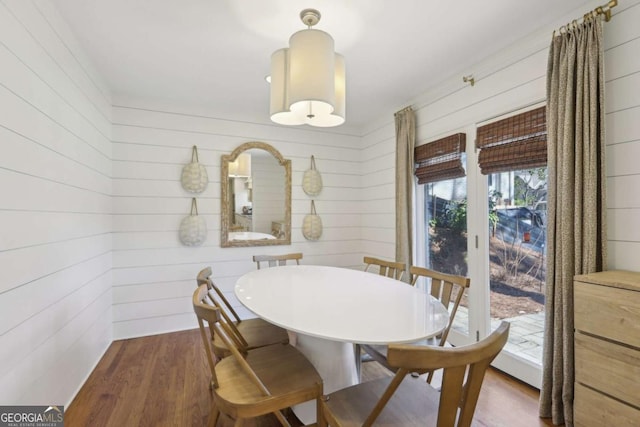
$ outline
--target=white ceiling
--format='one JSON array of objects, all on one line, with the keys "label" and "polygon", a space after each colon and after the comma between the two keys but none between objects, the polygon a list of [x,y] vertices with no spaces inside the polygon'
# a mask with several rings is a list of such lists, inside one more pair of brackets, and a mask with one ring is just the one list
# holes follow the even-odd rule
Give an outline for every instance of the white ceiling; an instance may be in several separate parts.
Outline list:
[{"label": "white ceiling", "polygon": [[323,17],[316,28],[329,32],[335,40],[336,51],[345,55],[347,67],[347,126],[356,129],[394,108],[400,108],[417,95],[453,75],[474,72],[467,67],[575,10],[587,11],[588,0],[461,0],[455,1],[413,0],[60,0],[53,0],[114,94],[206,108],[221,117],[268,122],[268,85],[263,78],[269,73],[271,52],[288,45],[288,36],[304,27],[298,16],[302,9],[312,7],[320,11]]}]

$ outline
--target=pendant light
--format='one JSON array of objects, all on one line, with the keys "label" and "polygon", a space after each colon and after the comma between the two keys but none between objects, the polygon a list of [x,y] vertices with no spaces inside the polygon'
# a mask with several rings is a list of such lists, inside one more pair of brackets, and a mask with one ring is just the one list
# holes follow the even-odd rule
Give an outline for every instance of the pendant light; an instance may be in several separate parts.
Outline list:
[{"label": "pendant light", "polygon": [[312,126],[325,127],[338,126],[345,122],[345,65],[343,56],[334,52],[334,41],[328,33],[311,28],[320,21],[320,13],[313,9],[305,9],[299,15],[308,28],[294,33],[289,39],[289,48],[278,49],[271,55],[271,81],[270,108],[271,120],[278,124],[289,125],[307,124]]}]

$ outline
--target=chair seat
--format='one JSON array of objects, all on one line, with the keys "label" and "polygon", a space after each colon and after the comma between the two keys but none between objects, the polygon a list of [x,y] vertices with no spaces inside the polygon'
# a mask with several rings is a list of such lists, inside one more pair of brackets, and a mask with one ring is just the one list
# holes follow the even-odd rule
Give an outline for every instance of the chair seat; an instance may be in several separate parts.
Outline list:
[{"label": "chair seat", "polygon": [[[422,379],[406,376],[396,391],[374,423],[375,426],[436,426],[440,394]],[[327,421],[333,427],[361,427],[369,414],[377,403],[393,378],[387,377],[381,379],[356,385],[333,393],[328,396],[328,400],[323,401],[323,405],[330,409],[331,417]]]},{"label": "chair seat", "polygon": [[214,390],[216,403],[222,411],[234,417],[250,417],[270,412],[272,407],[287,407],[308,400],[315,399],[322,390],[322,379],[316,370],[306,357],[291,345],[285,344],[277,344],[255,349],[247,353],[246,361],[273,396],[265,396],[244,372],[235,357],[228,357],[219,361],[216,367],[216,371],[219,387]]},{"label": "chair seat", "polygon": [[[386,368],[390,370],[395,371],[396,369],[390,366],[387,361],[387,357],[388,347],[385,345],[376,345],[366,344],[361,347],[365,351],[366,355],[370,356],[371,360],[375,361],[381,364]],[[437,346],[439,341],[434,337],[430,337],[415,342],[407,343],[407,345],[426,346]],[[363,361],[367,361],[365,358]]]},{"label": "chair seat", "polygon": [[[241,335],[244,337],[248,344],[247,350],[249,350],[274,344],[285,344],[289,342],[287,331],[264,320],[259,318],[247,319],[235,324]],[[224,358],[228,356],[230,352],[220,337],[216,335],[214,338],[213,349],[214,353],[217,357]]]}]

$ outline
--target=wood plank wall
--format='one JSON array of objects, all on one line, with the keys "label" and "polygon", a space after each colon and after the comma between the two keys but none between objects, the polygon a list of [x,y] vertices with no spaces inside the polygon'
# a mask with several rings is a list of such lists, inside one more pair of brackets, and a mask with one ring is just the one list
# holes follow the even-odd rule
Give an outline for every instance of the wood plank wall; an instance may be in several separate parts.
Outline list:
[{"label": "wood plank wall", "polygon": [[609,262],[609,269],[624,269],[640,271],[640,229],[637,225],[640,221],[640,146],[640,26],[636,24],[640,19],[640,1],[621,1],[619,6],[615,9],[612,21],[605,25],[606,114],[607,170],[607,211]]},{"label": "wood plank wall", "polygon": [[[640,249],[640,229],[635,225],[640,217],[640,144],[640,55],[640,27],[634,24],[640,17],[640,1],[621,1],[615,9],[612,21],[604,24],[605,38],[607,148],[607,168],[609,267],[640,271],[640,260],[636,255]],[[563,20],[553,23],[516,43],[512,46],[443,81],[433,89],[397,106],[396,111],[410,105],[416,110],[417,125],[417,146],[456,132],[470,133],[478,123],[539,102],[544,102],[548,49],[552,31],[581,14],[577,11]],[[366,254],[394,258],[394,203],[395,145],[393,109],[386,116],[368,126],[363,133],[363,213],[363,239]],[[476,83],[473,87],[462,82],[462,76],[471,73],[476,77]],[[469,135],[468,151],[473,151],[473,135]],[[470,177],[476,172],[468,171]],[[416,264],[425,264],[421,259]]]},{"label": "wood plank wall", "polygon": [[6,404],[68,404],[112,341],[111,296],[111,104],[109,92],[99,76],[95,73],[49,1],[0,1],[0,272],[0,401]]},{"label": "wood plank wall", "polygon": [[379,127],[367,132],[362,139],[362,156],[363,162],[362,179],[362,191],[363,199],[362,222],[363,250],[365,256],[371,256],[384,259],[395,260],[395,135],[395,125],[393,121],[393,111],[379,122]]},{"label": "wood plank wall", "polygon": [[[239,276],[256,268],[251,259],[253,254],[299,252],[304,254],[303,263],[358,267],[362,264],[360,233],[361,179],[360,138],[346,134],[318,132],[311,129],[283,127],[217,119],[207,112],[154,105],[130,101],[116,102],[113,112],[113,165],[114,251],[113,256],[114,338],[125,338],[196,327],[195,319],[190,302],[197,272],[206,266],[211,266],[217,283],[237,306],[232,287]],[[220,157],[247,141],[262,141],[271,144],[285,157],[292,160],[292,246],[242,248],[220,248]],[[208,169],[209,186],[198,198],[199,213],[207,220],[208,238],[200,248],[183,247],[176,236],[180,221],[189,211],[191,195],[183,190],[180,183],[181,166],[190,161],[192,144],[198,146],[200,160]],[[310,199],[301,188],[302,175],[309,166],[312,153],[323,178],[324,189],[316,199],[316,208],[324,223],[323,237],[317,242],[306,241],[301,232],[302,217],[310,211]],[[236,307],[246,316],[251,316],[242,307]]]}]

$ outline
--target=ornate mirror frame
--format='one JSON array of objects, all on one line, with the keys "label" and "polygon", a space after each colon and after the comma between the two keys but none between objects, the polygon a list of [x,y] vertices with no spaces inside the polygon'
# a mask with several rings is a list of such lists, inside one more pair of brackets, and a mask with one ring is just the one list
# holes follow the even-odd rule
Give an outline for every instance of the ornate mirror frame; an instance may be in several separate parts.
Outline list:
[{"label": "ornate mirror frame", "polygon": [[[279,151],[269,144],[262,142],[253,141],[244,143],[233,150],[231,154],[221,156],[221,162],[221,247],[245,247],[258,246],[291,245],[291,161],[283,158]],[[232,218],[230,218],[229,169],[229,164],[235,161],[244,152],[253,149],[261,149],[266,151],[272,155],[285,170],[284,183],[285,196],[284,217],[285,226],[284,237],[275,239],[245,240],[229,240],[229,234],[232,222]]]}]

